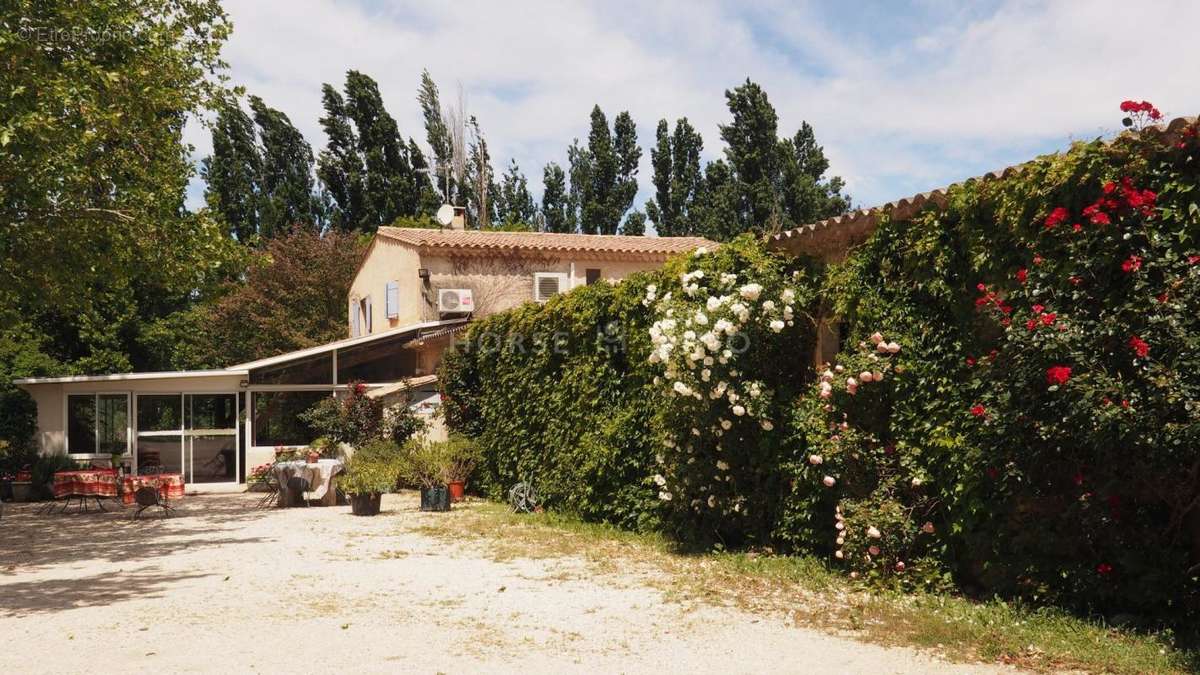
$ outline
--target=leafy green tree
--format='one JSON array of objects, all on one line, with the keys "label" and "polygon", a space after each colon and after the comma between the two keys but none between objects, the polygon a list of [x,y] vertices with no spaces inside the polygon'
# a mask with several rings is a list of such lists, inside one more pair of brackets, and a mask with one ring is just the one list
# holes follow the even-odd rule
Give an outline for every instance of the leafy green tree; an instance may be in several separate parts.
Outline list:
[{"label": "leafy green tree", "polygon": [[[437,178],[437,185],[446,191],[446,198],[453,204],[458,197],[458,186],[451,170],[453,163],[453,142],[452,133],[443,115],[439,90],[426,68],[422,73],[420,87],[418,91],[418,101],[422,109],[428,144],[432,150]],[[447,171],[452,175],[447,178]]]},{"label": "leafy green tree", "polygon": [[583,206],[585,202],[585,195],[590,192],[591,176],[593,171],[591,155],[588,149],[580,145],[579,140],[575,139],[567,150],[569,187],[567,195],[567,232],[578,232],[585,231],[583,225]]},{"label": "leafy green tree", "polygon": [[[810,125],[805,123],[793,139],[778,138],[778,116],[765,91],[748,79],[744,84],[726,93],[727,104],[733,117],[731,123],[720,126],[722,139],[728,144],[725,153],[735,181],[737,196],[737,231],[768,232],[784,229],[845,212],[849,206],[849,197],[841,194],[844,183],[837,176],[823,182],[828,163]],[[710,222],[710,226],[725,232],[728,226]]]},{"label": "leafy green tree", "polygon": [[287,231],[297,224],[315,228],[320,222],[320,203],[314,192],[313,171],[313,158],[311,147],[285,114],[269,107],[256,95],[248,98],[261,141],[262,172],[260,187],[260,236],[268,238]]},{"label": "leafy green tree", "polygon": [[263,160],[258,147],[253,120],[234,102],[221,107],[212,132],[213,154],[202,162],[201,174],[206,183],[205,199],[209,209],[227,226],[229,235],[244,243],[252,241],[260,230],[259,194]]},{"label": "leafy green tree", "polygon": [[470,138],[467,156],[465,179],[467,186],[465,191],[466,205],[469,221],[476,229],[491,229],[492,223],[496,218],[495,205],[499,190],[494,179],[487,142],[476,117],[472,114],[466,125]]},{"label": "leafy green tree", "polygon": [[367,207],[364,181],[365,171],[356,133],[351,122],[344,98],[330,84],[323,84],[322,89],[322,100],[325,113],[320,122],[328,141],[326,147],[320,153],[317,163],[317,174],[334,204],[329,211],[329,219],[332,226],[343,231],[359,230],[367,217]]},{"label": "leafy green tree", "polygon": [[607,118],[597,104],[591,112],[591,124],[586,152],[581,152],[576,142],[568,152],[572,176],[572,187],[578,193],[580,230],[588,234],[614,234],[618,231],[622,217],[631,207],[637,191],[637,173],[642,149],[637,144],[636,127],[628,112],[619,113],[611,130]]},{"label": "leafy green tree", "polygon": [[544,167],[543,185],[544,185],[541,212],[545,232],[572,232],[568,217],[568,200],[565,171],[557,164],[552,162]]},{"label": "leafy green tree", "polygon": [[692,211],[696,225],[695,233],[717,241],[729,241],[743,231],[739,211],[741,191],[730,165],[721,158],[707,164],[705,168],[703,188]]},{"label": "leafy green tree", "polygon": [[528,189],[527,180],[514,159],[501,179],[499,194],[496,207],[498,222],[505,224],[512,224],[516,223],[531,224],[536,222],[538,214],[538,209]]},{"label": "leafy green tree", "polygon": [[675,236],[692,235],[698,233],[699,223],[693,212],[702,195],[704,187],[704,177],[700,164],[700,155],[703,148],[702,138],[684,117],[677,120],[674,135],[670,134],[667,120],[660,120],[656,133],[656,145],[651,151],[655,197],[646,203],[646,214],[655,224],[656,230],[660,236]]},{"label": "leafy green tree", "polygon": [[645,234],[646,224],[647,217],[645,213],[636,209],[628,213],[621,227],[620,234],[634,236],[641,236]]}]

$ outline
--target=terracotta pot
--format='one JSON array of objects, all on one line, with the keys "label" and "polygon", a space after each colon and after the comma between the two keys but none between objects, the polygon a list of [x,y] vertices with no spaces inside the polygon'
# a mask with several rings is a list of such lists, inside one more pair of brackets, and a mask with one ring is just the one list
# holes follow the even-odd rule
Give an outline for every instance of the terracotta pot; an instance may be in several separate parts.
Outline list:
[{"label": "terracotta pot", "polygon": [[310,451],[307,455],[307,463],[317,463],[320,458],[320,454],[315,451]]},{"label": "terracotta pot", "polygon": [[465,490],[465,483],[462,481],[452,481],[447,483],[449,491],[451,502],[461,502],[464,500]]}]

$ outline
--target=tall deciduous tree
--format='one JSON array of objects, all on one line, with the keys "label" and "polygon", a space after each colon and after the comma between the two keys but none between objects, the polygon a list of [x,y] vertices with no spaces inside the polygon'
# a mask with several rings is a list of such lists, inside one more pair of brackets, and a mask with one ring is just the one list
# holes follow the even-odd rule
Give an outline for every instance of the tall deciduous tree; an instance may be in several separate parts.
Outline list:
[{"label": "tall deciduous tree", "polygon": [[317,227],[321,221],[319,201],[314,193],[313,172],[313,156],[311,147],[285,114],[268,106],[258,96],[250,96],[249,101],[259,133],[261,144],[262,168],[260,196],[260,235],[266,239],[285,232],[297,225]]},{"label": "tall deciduous tree", "polygon": [[572,190],[579,198],[579,220],[581,232],[592,234],[615,234],[619,229],[622,217],[631,207],[637,191],[637,172],[642,150],[637,144],[636,126],[628,112],[619,113],[611,130],[607,118],[597,104],[591,113],[587,150],[582,152],[576,143],[567,153],[571,167]]},{"label": "tall deciduous tree", "polygon": [[529,225],[534,225],[537,219],[538,211],[532,196],[529,191],[527,180],[514,158],[510,163],[509,167],[501,179],[496,209],[498,221],[504,225],[524,224]]},{"label": "tall deciduous tree", "polygon": [[551,162],[545,166],[543,178],[542,217],[544,230],[548,232],[564,233],[573,231],[569,220],[566,175],[564,171],[558,164]]},{"label": "tall deciduous tree", "polygon": [[641,236],[645,234],[646,224],[647,218],[645,213],[636,209],[628,213],[621,227],[620,234],[632,236]]},{"label": "tall deciduous tree", "polygon": [[450,203],[457,203],[458,195],[458,187],[454,169],[454,135],[450,123],[461,124],[461,120],[452,120],[448,123],[447,117],[442,108],[439,89],[426,68],[422,73],[420,87],[418,91],[418,102],[422,110],[426,132],[427,141],[433,154],[436,183]]},{"label": "tall deciduous tree", "polygon": [[183,210],[186,186],[194,173],[190,147],[181,140],[186,118],[216,108],[227,99],[219,51],[231,26],[216,0],[146,0],[133,10],[127,2],[52,3],[14,0],[0,19],[0,69],[4,74],[4,94],[0,99],[0,291],[0,333],[20,324],[35,334],[27,341],[70,370],[109,372],[154,366],[138,348],[137,337],[144,323],[189,301],[219,278],[236,247],[214,219]]},{"label": "tall deciduous tree", "polygon": [[[778,115],[760,86],[747,79],[744,84],[725,94],[733,118],[730,124],[720,126],[722,139],[728,144],[725,153],[732,171],[736,195],[737,231],[769,232],[792,227],[843,212],[849,207],[849,198],[841,193],[844,182],[839,178],[822,179],[829,165],[810,125],[805,122],[794,138],[782,140],[778,136]],[[711,223],[710,227],[722,232],[732,231],[727,224]],[[728,194],[721,198],[723,208],[728,206]]]},{"label": "tall deciduous tree", "polygon": [[466,206],[470,222],[476,229],[490,229],[495,218],[495,203],[498,191],[492,170],[488,145],[476,117],[472,115],[469,119],[466,126],[469,138],[465,179],[467,183],[466,194]]},{"label": "tall deciduous tree", "polygon": [[333,203],[328,217],[333,228],[345,231],[364,229],[367,208],[364,181],[365,171],[356,133],[351,122],[344,99],[336,89],[327,83],[322,85],[322,97],[324,116],[319,120],[329,142],[319,155],[317,173]]},{"label": "tall deciduous tree", "polygon": [[655,224],[656,230],[660,236],[679,236],[696,234],[700,229],[700,223],[693,212],[697,203],[702,197],[704,178],[700,163],[703,142],[701,137],[684,116],[676,122],[675,131],[671,134],[666,120],[660,120],[656,132],[656,145],[651,151],[655,197],[646,203],[646,214]]},{"label": "tall deciduous tree", "polygon": [[263,168],[253,122],[237,102],[221,106],[212,132],[213,154],[202,162],[201,174],[206,183],[205,199],[208,207],[226,226],[230,235],[243,243],[252,241],[260,229],[260,184]]}]

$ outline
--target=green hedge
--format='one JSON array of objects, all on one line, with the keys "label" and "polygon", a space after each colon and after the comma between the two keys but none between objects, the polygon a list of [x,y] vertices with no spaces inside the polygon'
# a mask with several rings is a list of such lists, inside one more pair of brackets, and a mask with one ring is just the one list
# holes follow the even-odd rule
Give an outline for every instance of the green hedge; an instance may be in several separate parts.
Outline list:
[{"label": "green hedge", "polygon": [[[450,424],[481,440],[494,495],[525,476],[534,479],[550,506],[635,528],[659,527],[680,540],[708,545],[760,545],[825,554],[855,577],[904,588],[960,588],[1108,612],[1131,612],[1184,622],[1200,613],[1200,169],[1195,125],[1167,136],[1150,133],[1075,145],[1067,152],[1038,158],[1003,179],[967,182],[950,190],[947,205],[903,221],[887,220],[843,262],[825,268],[768,254],[748,239],[673,261],[660,273],[639,276],[614,287],[600,284],[482,321],[469,331],[472,344],[488,335],[511,339],[559,333],[560,350],[472,349],[450,355],[442,378]],[[833,364],[812,369],[812,317],[833,313],[842,320],[845,346]],[[718,319],[733,320],[750,343],[737,357],[718,362],[726,341],[706,335]],[[624,349],[609,350],[601,331],[615,320],[623,329]]]}]

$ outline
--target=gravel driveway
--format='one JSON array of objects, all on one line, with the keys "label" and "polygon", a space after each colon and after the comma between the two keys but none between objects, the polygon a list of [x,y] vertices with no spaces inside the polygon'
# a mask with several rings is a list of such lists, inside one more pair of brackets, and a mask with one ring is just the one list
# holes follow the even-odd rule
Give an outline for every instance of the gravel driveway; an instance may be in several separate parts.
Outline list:
[{"label": "gravel driveway", "polygon": [[998,667],[950,665],[913,650],[879,647],[790,625],[785,619],[718,606],[675,603],[644,581],[648,572],[631,561],[627,572],[599,572],[587,560],[574,556],[504,560],[488,555],[486,540],[447,541],[420,531],[433,518],[455,518],[454,514],[418,514],[414,494],[386,496],[382,515],[372,518],[351,517],[348,507],[255,511],[253,495],[186,497],[176,518],[132,523],[129,513],[35,515],[29,505],[7,505],[0,526],[0,672],[41,673],[86,672],[462,672],[735,672],[876,673],[1011,672]]}]

